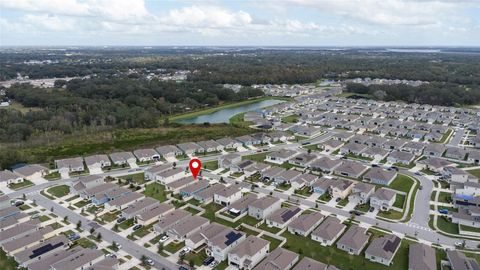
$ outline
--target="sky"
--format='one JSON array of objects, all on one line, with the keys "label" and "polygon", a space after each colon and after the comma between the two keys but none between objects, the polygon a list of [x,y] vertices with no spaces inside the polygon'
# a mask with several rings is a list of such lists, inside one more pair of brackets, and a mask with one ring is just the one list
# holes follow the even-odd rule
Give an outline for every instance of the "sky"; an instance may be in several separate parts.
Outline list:
[{"label": "sky", "polygon": [[175,0],[0,0],[0,46],[106,46],[242,46],[480,46],[480,0],[266,0],[260,1],[242,0],[201,0],[195,1]]}]

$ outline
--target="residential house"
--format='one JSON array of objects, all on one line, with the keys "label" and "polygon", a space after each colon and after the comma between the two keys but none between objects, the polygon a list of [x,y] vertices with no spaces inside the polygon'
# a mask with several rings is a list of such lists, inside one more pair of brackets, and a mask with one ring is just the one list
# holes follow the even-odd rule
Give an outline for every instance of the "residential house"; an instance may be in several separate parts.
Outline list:
[{"label": "residential house", "polygon": [[165,187],[167,191],[171,191],[174,194],[179,194],[181,189],[185,188],[188,185],[193,183],[192,178],[193,177],[188,176],[186,177],[184,177],[169,183],[165,185]]},{"label": "residential house", "polygon": [[13,172],[18,175],[25,179],[29,180],[33,180],[38,179],[42,177],[47,174],[49,170],[43,166],[34,164],[32,165],[27,165],[17,168],[14,169]]},{"label": "residential house", "polygon": [[364,204],[368,203],[369,200],[371,195],[373,194],[375,190],[375,186],[370,184],[359,182],[354,184],[352,191],[352,193],[349,197],[349,201],[355,202],[358,204]]},{"label": "residential house", "polygon": [[253,269],[256,270],[264,270],[268,269],[283,270],[287,270],[293,267],[297,263],[299,259],[299,255],[296,253],[279,247],[274,250],[262,261]]},{"label": "residential house", "polygon": [[357,225],[352,225],[338,241],[336,244],[336,247],[341,250],[345,251],[352,255],[359,255],[363,249],[366,245],[370,236],[366,229]]},{"label": "residential house", "polygon": [[386,170],[379,167],[372,167],[363,177],[363,179],[372,183],[386,186],[390,185],[393,180],[397,177],[397,171],[393,170]]},{"label": "residential house", "polygon": [[[199,216],[193,216],[189,215],[179,220],[167,228],[165,231],[171,238],[177,241],[184,241],[188,237],[189,237],[200,230],[206,227],[210,223],[209,219]],[[166,218],[169,214],[174,212],[169,213],[162,218]]]},{"label": "residential house", "polygon": [[401,240],[398,236],[391,234],[387,234],[387,235],[376,238],[372,240],[370,244],[367,248],[365,252],[365,256],[368,260],[389,266],[392,264],[392,261],[401,244]]},{"label": "residential house", "polygon": [[408,266],[408,270],[437,270],[436,255],[435,249],[431,247],[421,243],[411,243],[409,246],[409,253],[408,257],[409,261]]},{"label": "residential house", "polygon": [[282,229],[297,215],[300,214],[301,210],[298,206],[292,206],[288,208],[282,208],[278,209],[271,214],[265,219],[265,223],[270,227],[274,227]]},{"label": "residential house", "polygon": [[322,195],[329,192],[330,188],[336,180],[331,178],[322,177],[316,181],[312,186],[312,188],[313,192]]},{"label": "residential house", "polygon": [[70,158],[58,160],[55,160],[55,164],[57,169],[58,169],[59,173],[64,174],[72,172],[83,172],[85,169],[83,161],[83,158],[79,157],[75,157],[77,158]]},{"label": "residential house", "polygon": [[[209,181],[205,180],[198,180],[192,182],[186,186],[180,189],[180,195],[183,197],[189,197],[206,189],[209,185]],[[192,181],[191,177],[190,180],[191,181]]]},{"label": "residential house", "polygon": [[289,182],[294,189],[300,189],[306,186],[309,187],[310,187],[315,183],[318,178],[318,176],[312,174],[306,173],[304,173]]},{"label": "residential house", "polygon": [[452,212],[452,223],[475,228],[480,228],[480,207],[471,205],[469,206],[464,206],[460,208],[457,209],[457,212]]},{"label": "residential house", "polygon": [[242,146],[242,143],[231,138],[226,137],[217,140],[215,141],[224,147],[224,149],[236,149]]},{"label": "residential house", "polygon": [[179,156],[183,154],[183,153],[184,152],[174,145],[166,145],[158,147],[157,146],[156,150],[160,155],[161,157],[166,158],[173,158],[177,156]]},{"label": "residential house", "polygon": [[330,193],[333,198],[338,198],[345,199],[352,191],[354,184],[354,182],[348,180],[342,179],[340,179],[333,182],[332,183],[330,187]]},{"label": "residential house", "polygon": [[286,170],[275,176],[274,179],[275,183],[280,184],[286,184],[284,183],[290,184],[291,182],[292,181],[299,177],[299,176],[303,173],[299,171],[294,169],[289,169],[291,170]]},{"label": "residential house", "polygon": [[480,164],[480,150],[471,149],[470,151],[469,149],[468,160],[468,161],[476,165]]},{"label": "residential house", "polygon": [[320,213],[321,212],[314,211],[310,213],[303,214],[294,219],[289,225],[288,223],[288,231],[293,234],[304,236],[306,237],[311,232],[324,220],[325,216]]},{"label": "residential house", "polygon": [[448,147],[446,148],[445,157],[448,158],[460,160],[464,160],[468,152],[464,149],[456,147]]},{"label": "residential house", "polygon": [[251,235],[231,250],[228,254],[228,264],[243,269],[250,270],[262,260],[266,257],[269,251],[270,242],[264,239]]},{"label": "residential house", "polygon": [[363,151],[360,155],[361,157],[365,157],[367,158],[381,160],[385,158],[389,153],[390,152],[380,147],[369,147]]},{"label": "residential house", "polygon": [[153,161],[160,160],[160,155],[153,149],[140,149],[133,151],[134,156],[135,155],[139,162],[149,162]]},{"label": "residential house", "polygon": [[181,143],[176,145],[185,155],[192,155],[196,153],[202,153],[206,150],[204,148],[193,142],[189,142],[185,143]]},{"label": "residential house", "polygon": [[333,244],[339,236],[343,233],[346,228],[346,225],[342,224],[338,218],[332,216],[328,216],[311,234],[311,239],[318,242],[323,246],[329,246]]},{"label": "residential house", "polygon": [[231,230],[231,228],[225,226],[214,222],[209,224],[205,227],[193,234],[186,238],[185,243],[185,245],[193,250],[195,250],[199,248],[204,245],[206,245],[208,240],[213,238],[214,236],[222,234],[227,231]]},{"label": "residential house", "polygon": [[156,181],[160,182],[160,183],[165,185],[181,178],[186,176],[187,175],[184,169],[182,168],[177,168],[179,167],[171,169],[170,169],[156,174]]},{"label": "residential house", "polygon": [[442,144],[439,144],[431,143],[426,145],[424,151],[424,155],[435,157],[442,157],[443,153],[446,151],[446,147]]},{"label": "residential house", "polygon": [[261,179],[265,181],[274,181],[276,176],[277,176],[287,170],[281,167],[273,166],[260,173]]},{"label": "residential house", "polygon": [[320,148],[327,152],[333,152],[342,146],[344,143],[343,141],[334,139],[330,139],[326,141],[318,144],[316,148]]},{"label": "residential house", "polygon": [[292,270],[329,270],[328,266],[325,264],[318,261],[312,259],[308,257],[304,257]]},{"label": "residential house", "polygon": [[6,170],[2,171],[0,171],[0,187],[3,189],[7,187],[8,185],[13,184],[20,183],[24,181],[24,179],[18,175],[10,171]]},{"label": "residential house", "polygon": [[388,211],[393,205],[395,201],[396,197],[396,193],[393,191],[389,189],[384,188],[380,188],[375,191],[375,192],[370,198],[370,205],[373,207],[382,211]]},{"label": "residential house", "polygon": [[231,185],[229,186],[224,188],[216,191],[215,193],[214,191],[214,202],[221,205],[228,206],[233,203],[240,199],[242,195],[240,188],[236,185]]},{"label": "residential house", "polygon": [[307,167],[309,163],[310,163],[318,157],[317,155],[313,153],[309,153],[305,152],[306,153],[301,153],[289,159],[288,162],[291,164],[302,167]]},{"label": "residential house", "polygon": [[174,209],[176,210],[172,211],[160,218],[158,223],[154,225],[154,231],[159,234],[166,233],[168,229],[182,221],[184,219],[191,216],[190,212],[187,211],[182,209]]},{"label": "residential house", "polygon": [[245,146],[250,146],[262,143],[257,141],[251,136],[249,135],[245,135],[243,136],[237,137],[234,139],[240,142]]},{"label": "residential house", "polygon": [[207,247],[206,251],[207,255],[214,257],[216,261],[221,262],[228,258],[228,255],[231,250],[237,246],[246,239],[246,234],[242,232],[233,229],[229,229],[222,232],[222,233],[218,234],[207,240]]},{"label": "residential house", "polygon": [[110,158],[113,163],[114,164],[118,166],[126,165],[128,164],[132,164],[136,163],[136,157],[130,152],[116,152],[118,153],[114,153],[110,154]]},{"label": "residential house", "polygon": [[148,208],[148,211],[143,211],[139,213],[135,216],[138,225],[139,224],[145,226],[152,224],[157,221],[161,218],[175,209],[176,208],[172,205],[167,203],[158,203]]},{"label": "residential house", "polygon": [[115,209],[116,210],[121,210],[124,208],[129,206],[129,205],[134,203],[144,197],[142,194],[135,192],[132,192],[128,193],[123,196],[118,197],[108,201],[105,204],[105,209],[112,211]]},{"label": "residential house", "polygon": [[263,219],[265,218],[278,209],[280,209],[281,205],[281,200],[277,198],[271,196],[267,196],[258,199],[250,204],[248,210],[249,216],[251,216],[259,220]]},{"label": "residential house", "polygon": [[100,185],[105,184],[104,179],[104,177],[97,175],[92,175],[88,176],[82,176],[77,179],[78,180],[73,180],[71,183],[70,189],[70,193],[79,195],[83,190],[90,189]]},{"label": "residential house", "polygon": [[286,162],[295,155],[298,153],[294,150],[282,149],[281,150],[275,151],[267,154],[266,157],[266,161],[278,164],[282,164],[285,162]]},{"label": "residential house", "polygon": [[480,264],[473,258],[468,257],[463,253],[457,250],[447,250],[446,252],[447,258],[450,264],[450,268],[453,270],[471,270],[469,269],[475,270],[480,269]]},{"label": "residential house", "polygon": [[226,187],[222,184],[214,184],[216,185],[212,185],[201,191],[194,194],[193,193],[193,198],[201,203],[205,204],[210,202],[214,200],[213,199],[215,192],[216,192]]},{"label": "residential house", "polygon": [[100,170],[105,167],[109,167],[111,166],[111,162],[107,155],[101,154],[103,155],[95,155],[84,157],[85,163],[90,170],[92,171],[96,170]]},{"label": "residential house", "polygon": [[361,144],[353,142],[349,142],[341,147],[340,149],[340,153],[344,155],[352,154],[357,156],[361,155],[361,153],[367,149],[367,146],[365,144]]},{"label": "residential house", "polygon": [[344,160],[341,164],[334,169],[334,173],[338,175],[345,176],[353,178],[358,178],[364,173],[368,170],[368,167],[358,162],[348,160]]},{"label": "residential house", "polygon": [[130,219],[141,214],[145,212],[147,212],[157,206],[158,206],[159,202],[158,201],[154,199],[149,197],[146,197],[130,205],[122,210],[121,216],[127,218],[125,219]]},{"label": "residential house", "polygon": [[200,146],[200,147],[204,149],[204,151],[208,153],[220,151],[224,150],[224,146],[213,140],[208,140],[204,141],[200,141],[196,143]]},{"label": "residential house", "polygon": [[423,153],[423,149],[427,146],[424,143],[412,141],[408,141],[402,148],[402,150],[405,151],[412,153],[415,155],[420,155]]},{"label": "residential house", "polygon": [[221,168],[229,168],[234,164],[240,163],[242,159],[240,154],[234,153],[228,153],[230,154],[220,156],[218,159],[218,167]]},{"label": "residential house", "polygon": [[248,209],[249,205],[258,199],[257,195],[252,193],[249,193],[232,203],[230,205],[228,208],[229,213],[232,215],[237,216],[244,213],[248,211]]},{"label": "residential house", "polygon": [[329,173],[333,171],[339,166],[341,165],[342,161],[343,160],[337,159],[331,159],[327,157],[324,157],[317,159],[310,164],[309,167],[314,170],[319,170],[326,173]]},{"label": "residential house", "polygon": [[432,171],[434,172],[441,173],[444,169],[445,167],[453,165],[453,163],[445,159],[441,158],[434,157],[430,157],[428,158],[423,160],[419,160],[417,163],[417,167],[419,164],[423,169],[427,169]]},{"label": "residential house", "polygon": [[163,172],[164,172],[173,168],[173,165],[170,163],[165,163],[167,164],[157,165],[153,166],[144,171],[144,176],[146,180],[149,180],[158,181],[158,175]]},{"label": "residential house", "polygon": [[400,163],[399,164],[407,165],[408,166],[415,159],[415,155],[409,152],[399,151],[393,151],[392,154],[391,152],[387,158],[387,161],[394,164]]}]

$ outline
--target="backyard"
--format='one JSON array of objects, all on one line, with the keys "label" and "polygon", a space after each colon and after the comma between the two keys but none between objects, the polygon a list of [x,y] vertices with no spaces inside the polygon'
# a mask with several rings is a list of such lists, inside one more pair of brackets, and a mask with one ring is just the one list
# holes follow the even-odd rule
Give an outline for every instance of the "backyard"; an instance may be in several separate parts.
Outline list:
[{"label": "backyard", "polygon": [[145,196],[151,197],[161,202],[163,202],[167,200],[165,189],[166,188],[162,185],[158,183],[151,183],[145,187],[145,191],[143,192]]}]

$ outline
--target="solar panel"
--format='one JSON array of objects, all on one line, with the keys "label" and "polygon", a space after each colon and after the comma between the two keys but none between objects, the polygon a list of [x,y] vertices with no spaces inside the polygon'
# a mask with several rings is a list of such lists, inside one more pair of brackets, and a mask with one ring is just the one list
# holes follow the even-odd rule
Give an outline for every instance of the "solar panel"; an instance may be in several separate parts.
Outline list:
[{"label": "solar panel", "polygon": [[225,243],[226,246],[228,246],[235,242],[237,240],[244,235],[241,233],[236,233],[233,231],[232,231],[230,232],[226,235],[227,241]]},{"label": "solar panel", "polygon": [[293,211],[291,210],[286,211],[281,217],[283,222],[287,221],[288,220],[294,216],[300,211],[302,210],[299,208],[295,208]]},{"label": "solar panel", "polygon": [[45,254],[45,253],[62,246],[65,244],[62,242],[60,242],[53,245],[52,244],[48,244],[41,247],[32,251],[32,255],[29,256],[30,259],[32,259],[42,255]]},{"label": "solar panel", "polygon": [[389,252],[394,253],[397,248],[398,247],[400,243],[400,239],[399,237],[395,237],[392,242],[391,240],[387,241],[387,242],[384,247],[384,250]]}]

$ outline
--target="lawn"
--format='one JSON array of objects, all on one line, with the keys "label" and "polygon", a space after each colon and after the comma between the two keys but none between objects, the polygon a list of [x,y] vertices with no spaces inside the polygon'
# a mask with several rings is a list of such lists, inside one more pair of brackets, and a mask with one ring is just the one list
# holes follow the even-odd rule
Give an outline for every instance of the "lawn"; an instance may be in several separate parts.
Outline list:
[{"label": "lawn", "polygon": [[47,192],[52,195],[58,198],[60,198],[69,194],[70,190],[69,186],[65,185],[58,185],[60,186],[55,186],[48,189]]},{"label": "lawn", "polygon": [[378,216],[381,217],[394,220],[398,220],[402,218],[403,216],[403,212],[399,212],[394,210],[390,210],[388,211],[379,211]]},{"label": "lawn", "polygon": [[129,175],[121,176],[118,178],[124,179],[128,181],[130,181],[140,185],[145,183],[145,179],[143,171],[142,173],[131,174]]},{"label": "lawn", "polygon": [[172,242],[170,243],[164,247],[164,251],[165,250],[173,254],[174,253],[175,253],[185,246],[185,243],[183,242],[178,243]]},{"label": "lawn", "polygon": [[254,154],[250,155],[242,156],[242,160],[250,160],[258,162],[263,162],[265,160],[266,156],[269,153],[265,152],[264,153]]},{"label": "lawn", "polygon": [[15,261],[13,257],[8,257],[4,251],[2,250],[4,249],[0,249],[0,269],[5,270],[15,270],[19,269],[18,267],[18,263]]},{"label": "lawn", "polygon": [[313,151],[318,149],[318,145],[320,144],[311,144],[307,145],[303,145],[302,148],[304,148],[308,150],[312,150]]},{"label": "lawn", "polygon": [[147,226],[144,226],[141,228],[133,232],[132,235],[139,236],[137,237],[141,238],[147,235],[151,232],[151,230],[154,224],[151,224]]},{"label": "lawn", "polygon": [[254,226],[260,222],[260,220],[258,220],[251,216],[247,215],[239,220],[241,221],[239,222],[243,223],[253,226]]},{"label": "lawn", "polygon": [[364,212],[364,213],[368,211],[369,211],[370,207],[370,205],[368,204],[359,204],[357,205],[356,205],[354,209],[358,211]]},{"label": "lawn", "polygon": [[282,122],[287,123],[294,123],[298,122],[299,116],[297,115],[288,115],[290,116],[283,117],[281,120]]},{"label": "lawn", "polygon": [[401,194],[396,194],[396,199],[393,205],[395,207],[403,209],[404,208],[406,196]]},{"label": "lawn", "polygon": [[78,245],[84,248],[94,248],[98,246],[90,240],[86,238],[81,238],[75,241],[74,240],[74,245]]},{"label": "lawn", "polygon": [[309,187],[305,187],[302,189],[298,189],[294,191],[295,194],[302,195],[308,197],[313,193],[310,189]]},{"label": "lawn", "polygon": [[459,234],[459,230],[458,225],[453,223],[445,217],[441,216],[440,215],[437,219],[437,226],[441,231],[453,234]]},{"label": "lawn", "polygon": [[218,169],[218,162],[217,160],[213,160],[211,161],[210,161],[203,163],[203,168],[207,169],[212,171]]},{"label": "lawn", "polygon": [[440,143],[445,143],[447,139],[448,139],[450,135],[453,131],[452,129],[448,129],[446,133],[444,134],[439,142]]},{"label": "lawn", "polygon": [[261,238],[262,238],[269,241],[270,243],[269,250],[271,251],[278,247],[281,243],[281,241],[275,238],[270,237],[266,235],[262,235]]},{"label": "lawn", "polygon": [[444,192],[440,192],[440,194],[438,196],[438,202],[446,203],[450,203],[451,202],[451,198],[452,194],[450,193]]},{"label": "lawn", "polygon": [[223,219],[215,217],[215,212],[216,212],[223,208],[224,206],[218,204],[211,202],[213,203],[207,204],[209,205],[201,206],[206,210],[205,213],[201,215],[213,222],[216,222],[229,227],[235,227],[239,225],[241,221],[239,221],[234,224]]},{"label": "lawn", "polygon": [[205,250],[202,250],[197,253],[191,252],[185,255],[185,261],[188,262],[189,265],[191,265],[190,262],[194,262],[192,263],[197,266],[201,266],[206,258],[208,258],[207,253],[206,255]]},{"label": "lawn", "polygon": [[142,193],[146,196],[151,197],[161,202],[163,202],[167,200],[165,189],[166,188],[162,185],[158,183],[151,183],[145,187],[145,191]]},{"label": "lawn", "polygon": [[49,181],[56,180],[60,179],[61,176],[59,172],[53,172],[44,176],[44,179],[49,180]]},{"label": "lawn", "polygon": [[480,233],[480,228],[477,228],[463,225],[459,225],[462,230],[467,231],[473,232]]},{"label": "lawn", "polygon": [[9,185],[9,189],[10,188],[14,190],[18,190],[31,186],[33,186],[33,184],[32,182],[27,180],[23,180],[22,182],[18,183],[13,183]]},{"label": "lawn", "polygon": [[131,227],[134,223],[134,219],[132,218],[133,219],[129,219],[125,221],[118,225],[119,228],[123,230],[125,230]]},{"label": "lawn", "polygon": [[359,159],[368,161],[372,161],[373,159],[368,157],[364,157],[359,155],[356,155],[352,153],[347,153],[349,154],[345,155],[347,158],[354,159]]},{"label": "lawn", "polygon": [[106,222],[108,223],[113,221],[117,219],[118,218],[118,214],[121,212],[118,211],[114,211],[116,212],[109,212],[101,216],[100,215],[100,220],[101,219]]},{"label": "lawn", "polygon": [[291,185],[289,184],[283,183],[279,185],[275,188],[282,190],[283,191],[285,191],[291,188]]},{"label": "lawn", "polygon": [[338,202],[337,206],[343,207],[347,205],[349,201],[348,197],[347,197],[343,199]]},{"label": "lawn", "polygon": [[76,208],[81,208],[88,204],[88,201],[83,200],[81,201],[80,201],[74,204],[74,206],[78,207]]},{"label": "lawn", "polygon": [[477,177],[478,178],[480,178],[480,169],[475,169],[473,170],[468,170],[467,172]]},{"label": "lawn", "polygon": [[246,233],[248,235],[255,235],[255,236],[259,234],[258,232],[251,230],[243,226],[241,226],[237,229],[239,230]]},{"label": "lawn", "polygon": [[324,263],[334,265],[343,270],[363,269],[374,270],[382,270],[386,269],[391,270],[404,270],[408,268],[408,241],[403,241],[393,261],[393,265],[389,266],[371,262],[365,258],[365,255],[363,251],[359,256],[349,254],[336,248],[335,246],[325,247],[322,246],[317,242],[309,238],[291,234],[286,232],[281,235],[287,238],[287,243],[282,247]]},{"label": "lawn", "polygon": [[43,215],[39,217],[40,222],[44,222],[50,220],[51,218],[45,215]]},{"label": "lawn", "polygon": [[274,234],[278,233],[281,229],[280,229],[276,227],[267,227],[269,226],[265,223],[262,223],[258,228],[263,230],[266,231],[270,232]]},{"label": "lawn", "polygon": [[186,209],[185,207],[185,210],[193,214],[194,215],[195,215],[200,212],[200,211],[196,209],[191,207],[187,207]]},{"label": "lawn", "polygon": [[414,182],[411,178],[407,176],[402,174],[398,174],[398,175],[392,182],[389,186],[389,188],[396,189],[394,190],[402,191],[408,194],[408,193],[413,185],[415,183]]}]

